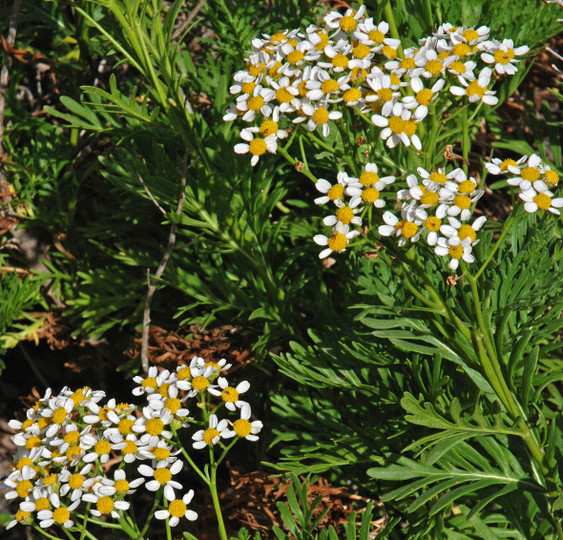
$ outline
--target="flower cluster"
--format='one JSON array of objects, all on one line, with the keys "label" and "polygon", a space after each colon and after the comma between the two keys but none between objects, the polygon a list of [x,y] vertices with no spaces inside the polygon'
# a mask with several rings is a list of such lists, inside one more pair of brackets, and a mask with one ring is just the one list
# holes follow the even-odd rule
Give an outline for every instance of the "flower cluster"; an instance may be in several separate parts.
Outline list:
[{"label": "flower cluster", "polygon": [[490,174],[511,176],[507,180],[508,185],[519,187],[519,198],[524,201],[524,209],[529,213],[534,213],[539,210],[545,210],[560,216],[559,208],[563,207],[563,198],[554,198],[553,190],[559,182],[559,175],[547,165],[543,163],[538,155],[533,154],[529,157],[525,155],[516,161],[512,159],[501,160],[496,158],[485,165]]},{"label": "flower cluster", "polygon": [[377,23],[365,14],[365,5],[355,11],[349,8],[344,15],[333,11],[325,16],[323,28],[311,25],[305,30],[285,30],[253,39],[253,50],[246,60],[246,68],[234,74],[235,83],[229,90],[237,99],[224,116],[226,122],[239,118],[250,126],[241,130],[242,142],[234,146],[237,153],[250,153],[253,167],[266,152],[276,153],[278,141],[289,134],[285,128],[304,123],[310,131],[320,130],[324,138],[329,134],[331,121],[340,119],[347,108],[358,109],[364,118],[371,116],[371,124],[381,129],[380,136],[390,148],[400,143],[421,150],[421,142],[417,134],[417,124],[427,116],[434,101],[444,89],[448,95],[491,105],[499,102],[490,88],[493,75],[514,75],[519,58],[528,51],[527,45],[515,48],[511,39],[500,41],[490,39],[488,27],[470,28],[445,24],[430,36],[419,40],[418,46],[403,49],[400,40],[389,36],[390,26],[384,21]]},{"label": "flower cluster", "polygon": [[[335,213],[324,218],[323,221],[324,225],[333,227],[330,236],[316,235],[313,240],[319,245],[327,247],[318,255],[322,259],[327,257],[333,252],[341,252],[345,250],[350,240],[360,234],[360,230],[350,230],[351,224],[360,227],[362,223],[361,212],[372,206],[380,209],[386,204],[380,196],[380,192],[395,181],[395,177],[389,176],[381,178],[378,174],[378,166],[374,163],[367,163],[359,178],[351,177],[343,172],[338,173],[336,182],[333,186],[326,179],[319,179],[316,184],[316,188],[324,195],[314,200],[316,204],[324,204],[331,201],[336,208]],[[344,202],[345,196],[351,197],[348,203]]]},{"label": "flower cluster", "polygon": [[447,173],[442,168],[430,173],[422,168],[417,168],[418,176],[413,174],[407,177],[407,189],[400,190],[397,194],[398,201],[402,201],[401,220],[389,211],[383,214],[384,225],[379,226],[379,233],[383,236],[398,236],[400,246],[408,242],[415,242],[423,236],[438,256],[450,256],[449,268],[453,270],[457,269],[460,261],[473,262],[472,248],[478,243],[477,232],[486,221],[486,217],[479,217],[471,224],[467,223],[471,216],[471,206],[484,194],[473,177],[467,178],[462,169],[455,169]]},{"label": "flower cluster", "polygon": [[[13,420],[8,423],[17,433],[12,437],[17,449],[13,465],[4,483],[7,490],[6,499],[16,501],[20,507],[8,528],[20,523],[27,524],[36,523],[42,529],[57,525],[68,529],[76,525],[72,515],[82,503],[87,504],[92,519],[101,517],[119,519],[131,506],[124,498],[141,486],[152,492],[162,492],[166,507],[155,512],[156,519],[167,519],[170,526],[176,526],[181,518],[195,520],[198,515],[187,507],[195,492],[186,489],[176,478],[184,465],[180,453],[193,464],[175,436],[178,429],[195,423],[205,427],[192,435],[194,449],[217,444],[221,439],[244,438],[254,441],[262,427],[261,421],[251,421],[250,405],[240,398],[251,386],[246,380],[232,388],[221,372],[231,367],[224,359],[216,364],[195,356],[188,365],[181,365],[175,371],[161,370],[151,366],[147,377],[135,377],[133,395],[146,398],[145,406],[136,406],[111,399],[104,405],[100,405],[106,393],[86,387],[73,391],[65,387],[55,396],[50,389],[27,412],[24,422]],[[204,420],[200,422],[191,417],[186,404],[191,397],[198,401],[195,411],[204,411]],[[218,420],[217,413],[224,408],[238,416],[234,423],[226,419]],[[220,400],[210,414],[211,398]]]}]

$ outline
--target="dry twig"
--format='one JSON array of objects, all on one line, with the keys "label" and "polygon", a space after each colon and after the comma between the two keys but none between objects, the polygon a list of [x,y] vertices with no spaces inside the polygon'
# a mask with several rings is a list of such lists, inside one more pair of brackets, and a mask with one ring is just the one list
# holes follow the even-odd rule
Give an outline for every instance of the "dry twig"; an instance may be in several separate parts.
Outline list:
[{"label": "dry twig", "polygon": [[[152,279],[150,276],[150,270],[147,268],[147,282],[148,288],[144,306],[142,335],[141,346],[141,357],[143,370],[147,372],[149,367],[148,348],[149,332],[151,319],[150,318],[150,308],[155,291],[157,287],[157,283],[164,271],[176,244],[176,235],[177,223],[173,221],[171,224],[170,229],[167,247]],[[180,194],[175,214],[180,215],[185,199],[185,191],[188,171],[195,162],[188,166],[187,163],[188,153],[186,152],[183,158],[180,186]],[[161,212],[165,212],[156,201],[139,175],[140,181],[154,203]]]}]

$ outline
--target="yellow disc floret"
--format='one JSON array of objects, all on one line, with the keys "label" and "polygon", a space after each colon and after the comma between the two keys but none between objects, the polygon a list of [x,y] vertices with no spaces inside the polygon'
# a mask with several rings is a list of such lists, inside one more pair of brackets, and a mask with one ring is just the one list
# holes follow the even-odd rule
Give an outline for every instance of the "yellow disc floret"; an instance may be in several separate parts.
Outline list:
[{"label": "yellow disc floret", "polygon": [[458,236],[460,240],[464,240],[466,238],[470,238],[472,243],[475,242],[476,238],[476,234],[475,230],[469,225],[465,224],[459,228],[458,232]]},{"label": "yellow disc floret", "polygon": [[418,226],[414,223],[410,222],[405,222],[402,228],[401,233],[402,236],[409,239],[415,236],[418,230]]},{"label": "yellow disc floret", "polygon": [[552,201],[551,197],[544,193],[538,193],[538,194],[534,196],[533,200],[537,205],[539,209],[545,210],[549,209],[551,205],[551,201]]},{"label": "yellow disc floret", "polygon": [[343,206],[337,210],[336,215],[337,219],[341,222],[346,225],[350,224],[353,218],[354,218],[354,214],[353,209],[347,206]]},{"label": "yellow disc floret", "polygon": [[245,437],[251,433],[252,429],[251,423],[245,419],[237,419],[233,425],[233,429],[237,435],[241,437]]},{"label": "yellow disc floret", "polygon": [[159,418],[152,418],[146,421],[145,428],[146,432],[152,436],[160,435],[164,429],[164,425],[163,421]]},{"label": "yellow disc floret", "polygon": [[344,234],[340,233],[333,233],[328,240],[328,246],[332,251],[336,252],[340,252],[344,250],[348,244],[348,240]]}]

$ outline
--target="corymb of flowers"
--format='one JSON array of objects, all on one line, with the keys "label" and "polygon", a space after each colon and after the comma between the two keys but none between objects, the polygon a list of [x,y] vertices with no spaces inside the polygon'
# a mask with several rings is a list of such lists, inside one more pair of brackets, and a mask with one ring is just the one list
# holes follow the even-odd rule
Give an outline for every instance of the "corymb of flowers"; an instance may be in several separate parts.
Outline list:
[{"label": "corymb of flowers", "polygon": [[[365,219],[377,216],[380,224],[375,228],[381,237],[396,237],[400,246],[423,240],[456,271],[461,261],[473,263],[472,249],[478,243],[477,234],[486,221],[485,217],[472,218],[474,207],[485,192],[479,181],[462,170],[448,165],[431,170],[421,167],[420,156],[428,154],[421,141],[433,146],[435,139],[428,132],[439,132],[441,119],[447,110],[450,117],[469,107],[495,106],[498,102],[493,86],[500,77],[515,75],[522,57],[530,50],[527,46],[516,46],[511,39],[498,40],[491,37],[488,26],[468,27],[443,24],[430,36],[420,39],[417,47],[403,48],[401,41],[390,36],[390,24],[369,18],[363,5],[356,11],[349,9],[344,13],[332,12],[324,16],[324,26],[311,25],[305,29],[282,30],[252,40],[253,50],[246,59],[246,68],[236,73],[230,91],[236,98],[223,117],[225,121],[238,121],[248,125],[240,130],[243,142],[235,145],[235,153],[249,154],[252,167],[267,153],[280,153],[295,165],[287,150],[297,133],[303,134],[326,150],[331,147],[321,140],[343,129],[341,123],[355,116],[390,149],[401,145],[417,155],[412,170],[400,174],[404,187],[395,182],[398,173],[388,174],[383,170],[392,160],[372,157],[365,151],[365,163],[352,163],[356,171],[349,170],[353,152],[349,152],[346,161],[348,170],[335,171],[334,179],[317,178],[315,204],[331,206],[323,220],[330,233],[314,235],[314,242],[321,246],[320,258],[345,251],[363,231]],[[509,175],[508,185],[517,186],[526,212],[546,211],[558,214],[561,201],[552,191],[558,180],[557,174],[537,156],[524,156],[517,160],[493,160],[488,169],[491,174]],[[422,125],[423,121],[432,123],[430,128]]]},{"label": "corymb of flowers", "polygon": [[[147,377],[136,376],[133,394],[146,400],[143,406],[119,403],[112,399],[101,405],[106,393],[86,387],[73,391],[66,387],[56,395],[49,388],[27,413],[24,421],[11,420],[8,425],[16,431],[13,441],[17,449],[12,467],[3,483],[7,500],[16,504],[18,508],[7,529],[19,524],[32,525],[41,531],[57,525],[70,531],[86,529],[88,522],[102,525],[116,519],[129,537],[141,537],[131,529],[131,518],[124,516],[131,511],[128,496],[143,487],[155,496],[154,519],[168,521],[168,526],[176,526],[182,519],[195,520],[198,514],[188,507],[195,493],[177,478],[187,462],[203,479],[206,473],[199,470],[190,456],[206,448],[212,453],[215,445],[222,453],[219,459],[212,458],[212,467],[218,465],[230,448],[240,439],[257,440],[263,423],[252,419],[251,407],[245,398],[250,386],[245,380],[232,387],[222,372],[231,366],[224,361],[210,362],[195,356],[188,365],[181,365],[174,372],[152,366]],[[192,449],[188,451],[179,443],[177,431],[192,426],[191,441]]]}]

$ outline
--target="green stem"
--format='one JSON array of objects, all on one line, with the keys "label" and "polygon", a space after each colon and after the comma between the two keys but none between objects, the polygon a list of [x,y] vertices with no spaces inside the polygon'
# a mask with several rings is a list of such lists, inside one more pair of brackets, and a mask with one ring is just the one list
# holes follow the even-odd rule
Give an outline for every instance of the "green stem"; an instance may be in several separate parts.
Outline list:
[{"label": "green stem", "polygon": [[[392,38],[397,39],[401,42],[401,38],[398,31],[393,12],[391,1],[389,0],[386,4],[383,11],[386,19],[389,25],[389,32]],[[398,55],[404,58],[404,53],[403,48],[401,43],[397,49]]]},{"label": "green stem", "polygon": [[208,484],[212,498],[217,519],[219,536],[221,540],[228,540],[219,500],[218,492],[217,491],[216,478],[217,466],[215,462],[213,446],[209,448],[210,458],[210,462],[211,476]]},{"label": "green stem", "polygon": [[148,515],[143,528],[140,533],[140,536],[144,538],[144,536],[149,528],[152,520],[152,518],[159,504],[161,498],[160,493],[157,495],[155,495],[153,505]]},{"label": "green stem", "polygon": [[513,214],[507,220],[504,224],[502,232],[489,254],[487,258],[481,266],[475,275],[473,279],[477,280],[487,267],[500,247],[506,235],[509,231],[512,225],[516,218]]},{"label": "green stem", "polygon": [[[289,155],[285,148],[278,146],[277,152],[283,156],[291,165],[295,167],[298,163],[298,160]],[[306,165],[305,168],[296,170],[311,180],[315,183],[317,182],[317,178],[311,173]]]},{"label": "green stem", "polygon": [[42,535],[52,540],[60,540],[60,538],[52,535],[49,533],[48,533],[43,529],[34,523],[33,522],[32,526],[34,529]]},{"label": "green stem", "polygon": [[467,114],[467,109],[464,109],[461,115],[462,123],[462,144],[463,164],[463,168],[466,175],[468,171],[468,165],[469,163],[468,158],[470,146],[469,125]]}]

